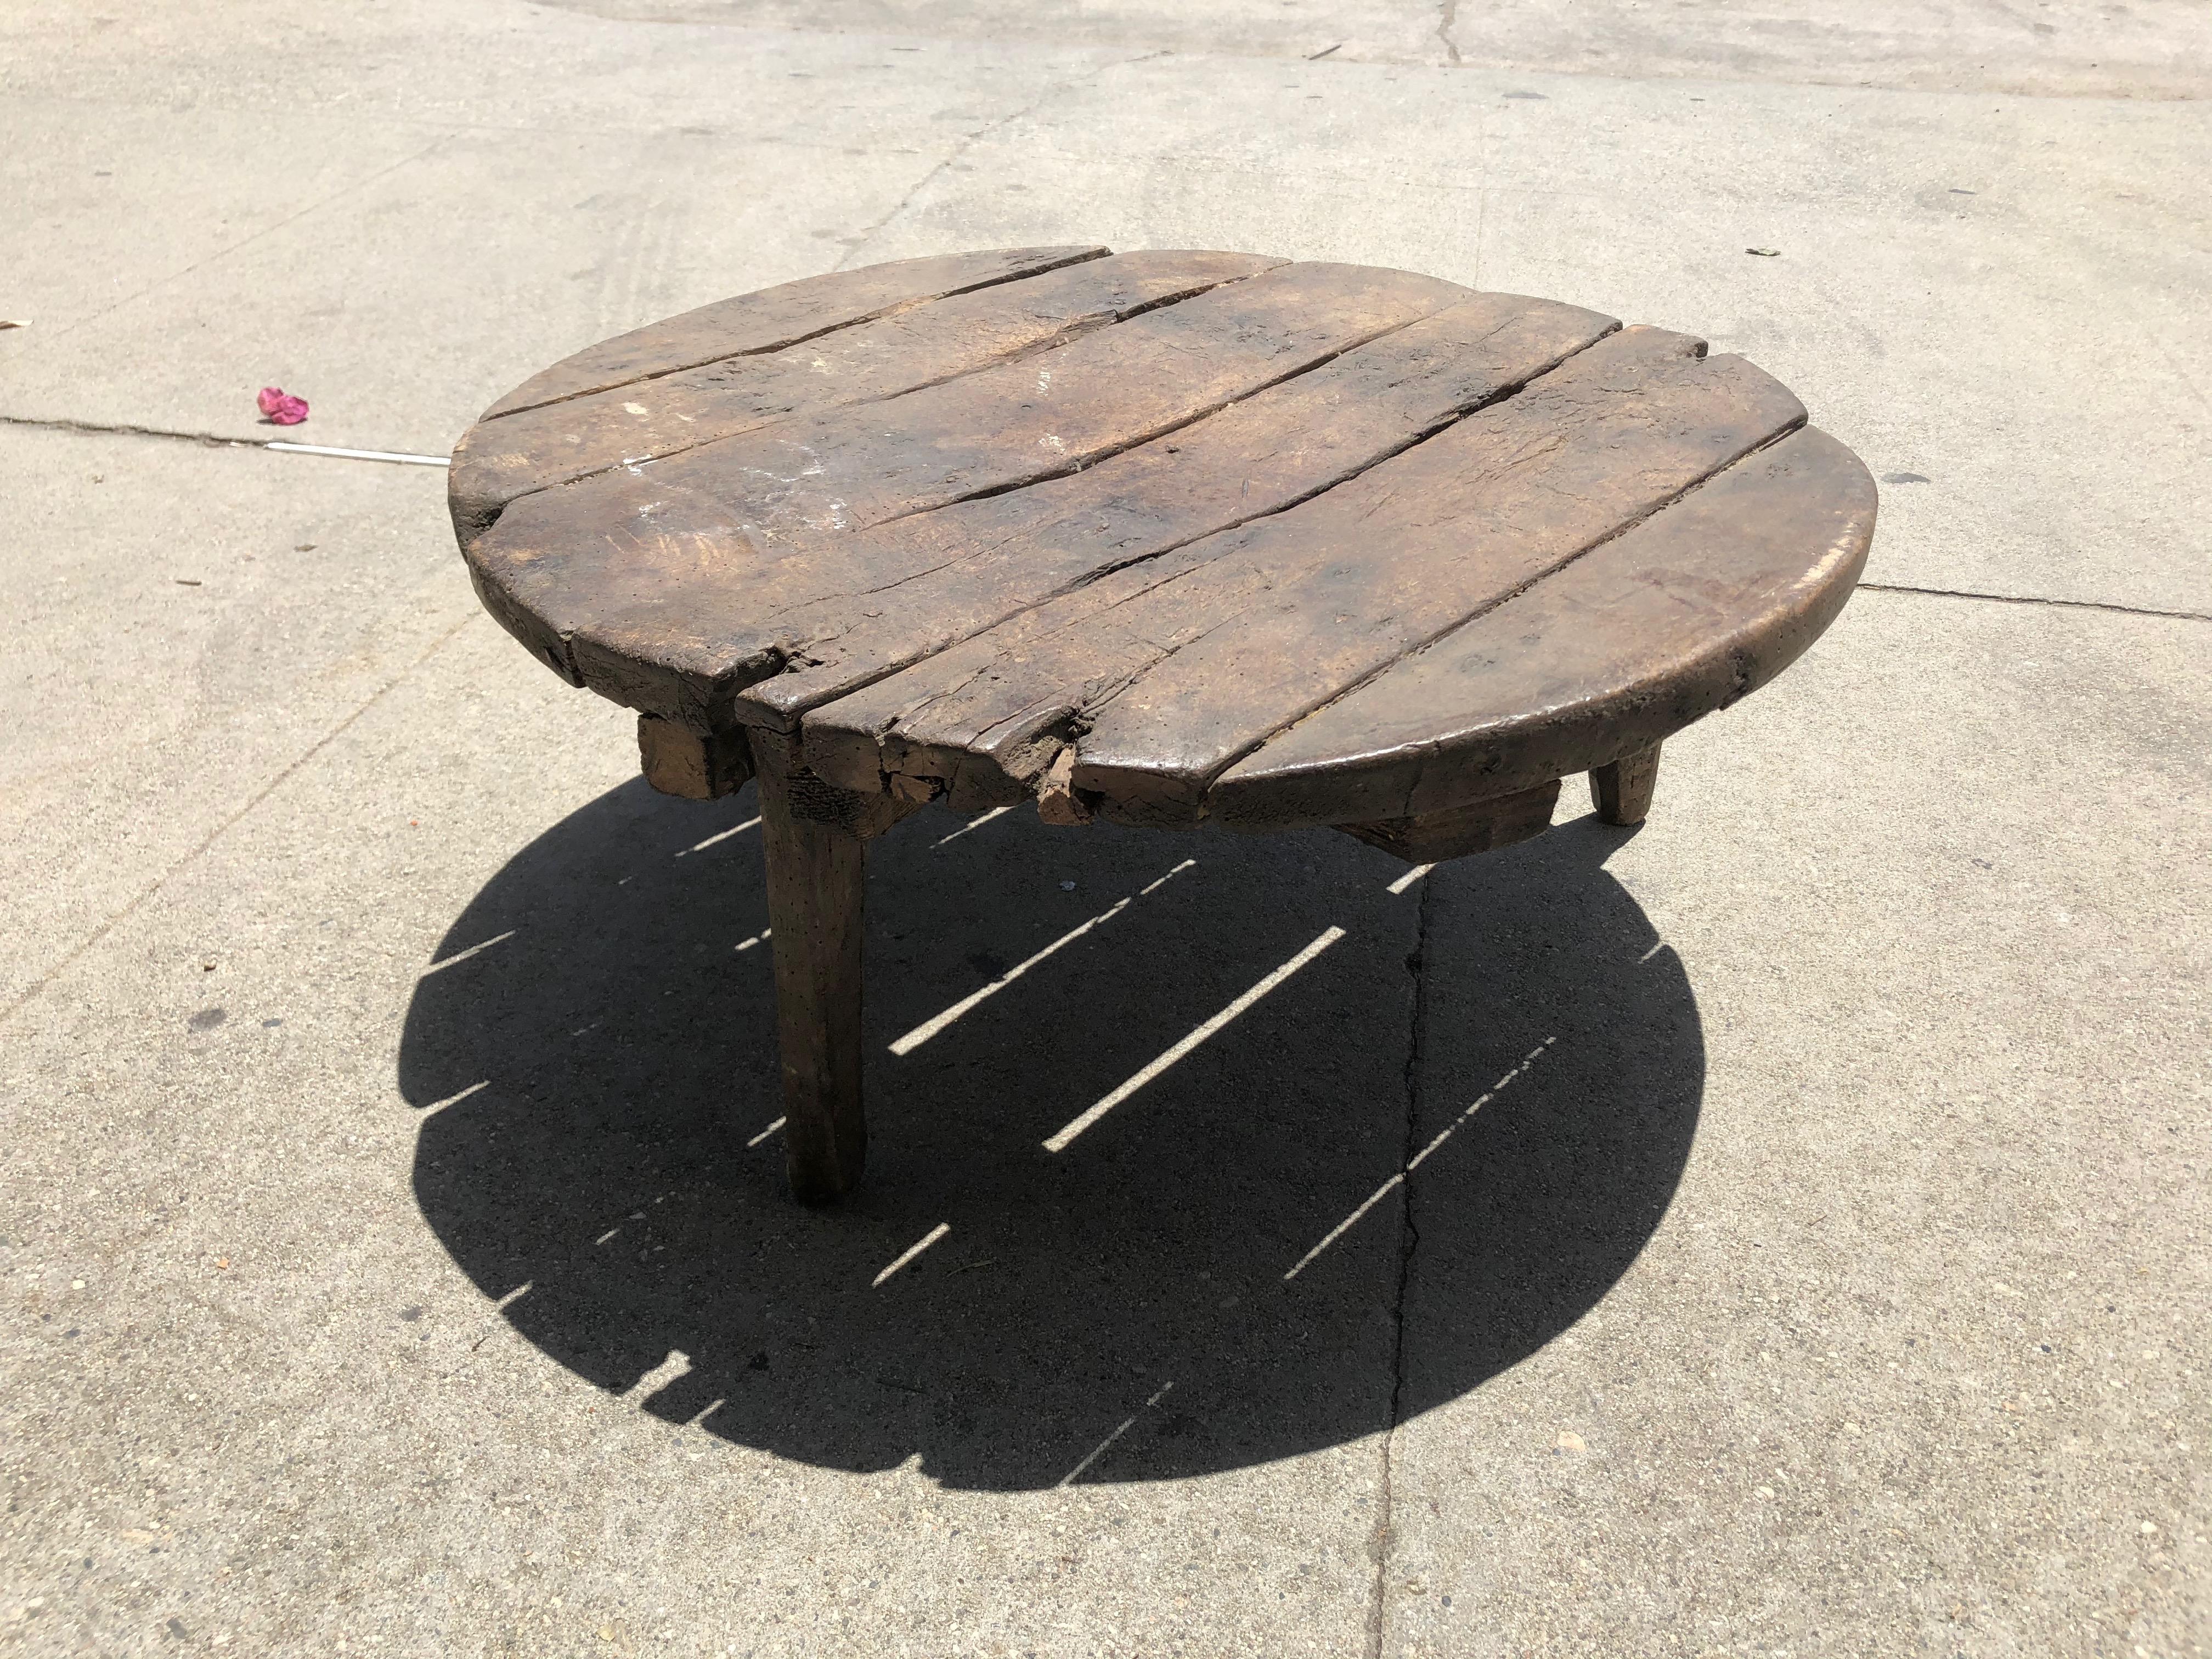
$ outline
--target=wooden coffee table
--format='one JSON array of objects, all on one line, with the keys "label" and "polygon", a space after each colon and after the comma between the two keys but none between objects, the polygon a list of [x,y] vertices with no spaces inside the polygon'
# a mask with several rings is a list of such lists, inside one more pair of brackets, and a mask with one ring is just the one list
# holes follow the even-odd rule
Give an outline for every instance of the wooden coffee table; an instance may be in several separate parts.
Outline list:
[{"label": "wooden coffee table", "polygon": [[458,535],[485,606],[556,674],[637,710],[645,775],[665,792],[707,799],[760,781],[792,1188],[810,1202],[849,1189],[862,1170],[861,922],[864,844],[928,800],[975,811],[1034,799],[1045,822],[1258,830],[1326,824],[1424,865],[1541,833],[1565,775],[1589,772],[1600,816],[1619,824],[1645,816],[1663,738],[1771,679],[1838,614],[1865,560],[1877,504],[1867,470],[1767,374],[1691,337],[1397,270],[1228,253],[1068,247],[1000,250],[886,264],[746,294],[614,338],[547,368],[495,404],[454,450],[450,498]]}]

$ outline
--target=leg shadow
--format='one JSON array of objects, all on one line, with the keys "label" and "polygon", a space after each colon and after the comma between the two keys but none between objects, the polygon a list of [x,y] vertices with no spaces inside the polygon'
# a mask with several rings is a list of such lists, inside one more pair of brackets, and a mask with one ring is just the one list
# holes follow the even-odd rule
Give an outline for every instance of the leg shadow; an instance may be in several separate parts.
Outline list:
[{"label": "leg shadow", "polygon": [[[1258,838],[1048,830],[1022,811],[975,827],[927,812],[871,848],[867,1183],[830,1212],[799,1210],[782,1193],[769,943],[750,792],[708,809],[663,799],[636,783],[610,792],[522,849],[457,920],[410,1006],[398,1065],[403,1091],[424,1113],[414,1179],[419,1206],[456,1261],[523,1336],[586,1380],[658,1414],[793,1458],[859,1472],[920,1460],[945,1485],[1003,1489],[1205,1474],[1348,1442],[1391,1422],[1402,1205],[1409,1192],[1420,1224],[1423,1334],[1395,1410],[1417,1413],[1460,1395],[1571,1327],[1626,1271],[1666,1208],[1689,1152],[1705,1071],[1697,1010],[1683,971],[1601,861],[1625,837],[1586,819],[1390,893],[1401,866],[1329,831]],[[1054,1153],[1041,1144],[1334,927],[1341,936]],[[899,1054],[890,1044],[1033,958],[999,991]]]}]

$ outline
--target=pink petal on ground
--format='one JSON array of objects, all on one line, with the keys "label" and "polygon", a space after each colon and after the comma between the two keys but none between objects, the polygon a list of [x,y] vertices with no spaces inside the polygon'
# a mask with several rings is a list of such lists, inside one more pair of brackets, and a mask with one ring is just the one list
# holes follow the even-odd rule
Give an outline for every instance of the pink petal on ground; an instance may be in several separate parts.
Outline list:
[{"label": "pink petal on ground", "polygon": [[309,407],[305,399],[286,393],[277,387],[264,387],[256,400],[260,410],[271,423],[288,426],[299,424],[308,417]]}]

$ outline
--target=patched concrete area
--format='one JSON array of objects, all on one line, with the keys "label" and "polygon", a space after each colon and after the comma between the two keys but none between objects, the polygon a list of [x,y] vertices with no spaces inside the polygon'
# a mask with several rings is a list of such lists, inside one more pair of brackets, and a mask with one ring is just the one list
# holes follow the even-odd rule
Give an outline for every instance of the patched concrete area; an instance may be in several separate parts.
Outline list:
[{"label": "patched concrete area", "polygon": [[[2212,1643],[2206,1464],[2208,812],[2208,46],[2203,9],[1323,6],[475,3],[349,15],[216,4],[189,15],[0,4],[0,461],[8,495],[0,1097],[5,1103],[0,1645],[18,1653],[2195,1655]],[[1777,684],[1668,744],[1654,818],[1634,834],[1598,827],[1571,783],[1551,835],[1420,878],[1340,836],[1181,837],[918,814],[876,849],[870,895],[871,1184],[836,1212],[798,1212],[780,1194],[769,954],[751,795],[699,807],[642,788],[626,713],[558,684],[479,612],[452,548],[439,471],[266,453],[267,437],[437,454],[507,386],[577,345],[693,304],[837,265],[972,246],[1067,240],[1232,247],[1400,265],[1695,331],[1771,369],[1886,480],[1869,590]],[[1332,927],[1343,939],[1055,1155],[1039,1144]],[[1113,918],[902,1054],[889,1046],[1125,896]],[[252,408],[269,382],[310,398],[310,422],[279,435]]]}]

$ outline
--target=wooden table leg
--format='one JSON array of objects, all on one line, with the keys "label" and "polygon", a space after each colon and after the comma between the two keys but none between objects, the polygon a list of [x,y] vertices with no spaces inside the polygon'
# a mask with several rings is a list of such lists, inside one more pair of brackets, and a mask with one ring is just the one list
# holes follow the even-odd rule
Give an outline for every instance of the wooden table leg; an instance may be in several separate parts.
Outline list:
[{"label": "wooden table leg", "polygon": [[865,1163],[866,1133],[861,1087],[861,1034],[865,839],[848,827],[793,813],[791,765],[776,744],[761,743],[758,770],[777,1010],[788,1174],[793,1196],[808,1205],[830,1202],[857,1184]]},{"label": "wooden table leg", "polygon": [[1594,769],[1589,774],[1593,802],[1601,820],[1606,823],[1623,826],[1642,823],[1649,814],[1654,794],[1662,745],[1653,744],[1650,748],[1624,755],[1611,763]]}]

